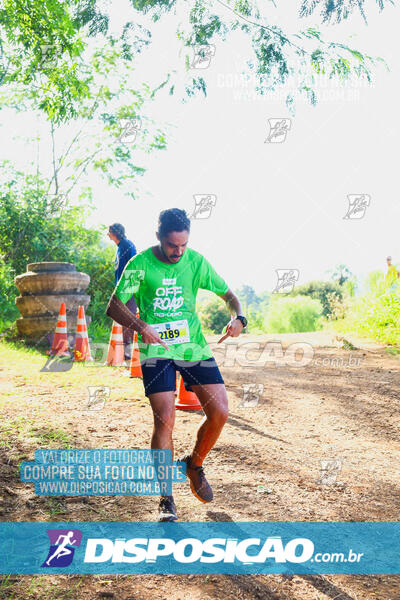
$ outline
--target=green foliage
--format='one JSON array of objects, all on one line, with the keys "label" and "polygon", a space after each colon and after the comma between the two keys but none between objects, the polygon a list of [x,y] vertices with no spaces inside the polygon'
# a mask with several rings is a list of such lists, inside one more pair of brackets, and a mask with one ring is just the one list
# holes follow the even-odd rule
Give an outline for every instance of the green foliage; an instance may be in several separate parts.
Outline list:
[{"label": "green foliage", "polygon": [[[175,10],[176,0],[131,0],[132,16],[127,14],[117,37],[108,33],[108,16],[102,11],[103,3],[99,0],[4,0],[0,14],[0,84],[15,86],[20,104],[30,101],[56,123],[78,117],[81,103],[96,96],[94,89],[96,73],[89,59],[88,48],[104,48],[119,44],[118,56],[114,73],[126,62],[131,62],[150,42],[150,33],[136,23],[138,14],[148,14],[155,23],[164,15]],[[187,98],[199,92],[206,95],[207,83],[203,77],[195,76],[191,65],[193,46],[205,46],[213,44],[220,38],[225,41],[233,33],[239,31],[249,40],[249,66],[256,76],[256,89],[261,95],[290,81],[295,92],[287,95],[287,105],[293,111],[296,95],[304,94],[313,105],[317,103],[315,73],[342,82],[356,77],[371,80],[372,70],[381,59],[375,59],[345,44],[323,39],[321,32],[314,27],[293,33],[287,33],[271,20],[270,13],[264,15],[256,3],[245,0],[222,3],[200,0],[195,0],[177,27],[177,35],[184,49],[181,73],[172,67],[160,89],[169,81],[169,93],[173,94],[180,90]],[[357,5],[364,17],[363,0],[339,0],[335,3],[330,0],[303,0],[299,16],[311,15],[322,2],[322,18],[327,20],[336,16],[338,21],[348,16]],[[43,46],[47,46],[51,60],[43,61]],[[391,0],[377,0],[381,9]],[[186,70],[187,78],[180,87],[181,74]],[[114,0],[110,9],[118,9],[118,3]]]},{"label": "green foliage", "polygon": [[380,341],[392,344],[400,345],[400,289],[399,282],[389,286],[385,280],[382,272],[376,271],[370,273],[367,279],[367,292],[361,297],[357,297],[353,298],[344,320],[336,325],[342,331],[352,331]]},{"label": "green foliage", "polygon": [[264,322],[265,316],[261,311],[250,308],[247,314],[248,325],[246,329],[246,332],[254,334],[259,333],[263,333],[266,331]]},{"label": "green foliage", "polygon": [[321,327],[321,321],[320,317],[330,315],[333,308],[337,309],[335,302],[342,300],[342,289],[335,283],[319,281],[314,281],[297,288],[289,296],[282,296],[265,292],[257,295],[251,286],[245,285],[235,291],[241,302],[244,312],[248,319],[247,332],[252,333],[276,333],[306,331],[313,331]]},{"label": "green foliage", "polygon": [[[343,20],[348,18],[352,14],[354,10],[358,9],[365,22],[367,21],[364,9],[365,0],[336,0],[335,2],[331,0],[303,0],[300,11],[300,16],[309,16],[315,12],[317,8],[320,8],[321,15],[324,23],[335,20],[338,23]],[[393,4],[393,0],[375,0],[380,10],[382,10],[386,6],[385,2]]]},{"label": "green foliage", "polygon": [[367,277],[365,282],[365,286],[367,293],[375,292],[383,286],[384,282],[384,272],[380,270],[376,270],[369,273]]},{"label": "green foliage", "polygon": [[324,316],[328,319],[326,320],[332,321],[344,318],[346,311],[350,305],[349,301],[351,296],[346,293],[341,297],[334,293],[327,293],[327,301],[329,304],[329,313]]},{"label": "green foliage", "polygon": [[384,349],[389,355],[394,356],[398,356],[400,353],[400,348],[398,347],[388,347]]},{"label": "green foliage", "polygon": [[268,309],[268,307],[271,301],[272,295],[270,292],[266,291],[260,293],[257,297],[258,304],[257,305],[259,309],[260,310],[265,313]]},{"label": "green foliage", "polygon": [[355,295],[355,291],[357,287],[357,281],[355,276],[353,275],[343,283],[342,288],[344,290],[344,294],[348,297],[352,297]]},{"label": "green foliage", "polygon": [[239,289],[233,290],[238,297],[242,305],[243,310],[245,311],[251,308],[254,310],[261,310],[265,311],[269,303],[271,297],[270,293],[266,291],[256,294],[255,290],[250,286],[244,283]]},{"label": "green foliage", "polygon": [[160,9],[158,10],[167,12],[176,4],[176,0],[130,0],[132,5],[136,10],[146,13],[155,8]]},{"label": "green foliage", "polygon": [[91,341],[96,342],[100,342],[108,344],[110,336],[111,325],[111,321],[107,316],[104,321],[98,320],[92,320],[88,328],[88,335]]},{"label": "green foliage", "polygon": [[331,271],[331,278],[333,281],[337,281],[340,286],[342,286],[347,280],[351,279],[352,275],[351,271],[350,271],[346,265],[342,264],[335,266],[335,268]]},{"label": "green foliage", "polygon": [[[90,74],[78,71],[77,59],[85,47],[79,35],[81,29],[87,22],[81,9],[84,3],[76,0],[70,2],[51,0],[4,0],[0,16],[0,39],[2,58],[2,64],[0,68],[0,80],[3,84],[10,84],[22,88],[37,98],[39,108],[56,120],[62,120],[74,116],[74,104],[87,96]],[[95,3],[91,2],[93,10],[92,21],[96,14]]]},{"label": "green foliage", "polygon": [[[136,182],[146,169],[140,164],[145,154],[166,148],[166,134],[155,121],[147,116],[148,106],[161,86],[153,90],[146,83],[136,84],[132,65],[123,56],[128,42],[135,47],[135,40],[139,34],[130,35],[133,30],[141,31],[140,26],[124,31],[121,40],[108,39],[98,48],[91,48],[74,68],[83,70],[89,77],[86,96],[77,95],[72,105],[62,108],[61,104],[67,102],[67,94],[61,89],[59,99],[46,80],[30,84],[27,80],[25,88],[11,83],[1,88],[0,104],[22,111],[42,109],[50,117],[53,164],[52,187],[56,193],[61,187],[68,199],[83,176],[87,176],[94,172],[107,181],[109,185],[117,187],[129,197],[135,198]],[[74,130],[67,144],[59,152],[59,139],[68,136],[67,127],[60,122],[73,117],[79,118],[79,127]],[[59,75],[55,73],[57,81]]]},{"label": "green foliage", "polygon": [[[58,199],[47,195],[48,183],[36,176],[25,175],[14,171],[10,182],[0,184],[0,289],[3,293],[1,302],[2,319],[15,316],[14,298],[18,293],[17,289],[12,283],[13,276],[25,272],[27,263],[33,262],[50,261],[72,262],[78,269],[90,275],[91,279],[87,292],[91,297],[88,313],[97,321],[103,322],[108,319],[105,315],[105,308],[114,287],[114,268],[113,263],[115,250],[102,241],[102,231],[85,227],[84,222],[88,211],[78,206],[66,207],[58,203]],[[8,285],[7,291],[3,289]]]},{"label": "green foliage", "polygon": [[306,296],[288,297],[278,297],[276,294],[272,299],[268,312],[265,319],[265,328],[270,333],[285,333],[314,331],[321,328],[321,319],[323,308],[319,301]]},{"label": "green foliage", "polygon": [[3,325],[2,329],[11,325],[11,324],[19,314],[14,302],[15,297],[18,295],[18,291],[14,284],[14,279],[15,273],[11,266],[7,264],[0,258],[0,321]]},{"label": "green foliage", "polygon": [[259,303],[259,299],[257,296],[255,290],[251,286],[244,284],[237,290],[235,292],[243,306],[243,311],[247,311],[250,306],[256,307]]},{"label": "green foliage", "polygon": [[293,290],[292,295],[297,296],[309,296],[320,301],[323,308],[323,317],[329,317],[332,313],[332,302],[337,298],[340,302],[343,297],[343,291],[338,283],[323,281],[318,281],[316,280],[297,287]]},{"label": "green foliage", "polygon": [[223,329],[229,322],[231,318],[230,312],[228,310],[224,301],[216,298],[202,303],[199,308],[198,312],[201,324],[205,332],[218,333],[222,333]]},{"label": "green foliage", "polygon": [[[112,89],[114,83],[129,69],[134,58],[149,44],[150,32],[138,23],[126,22],[117,38],[108,34],[108,16],[103,13],[98,0],[17,0],[5,0],[0,15],[0,82],[2,92],[0,102],[22,110],[31,109],[43,111],[52,122],[58,124],[83,116],[83,112],[93,117],[93,109],[101,107],[105,100],[111,101],[115,94]],[[122,90],[132,92],[135,86],[124,81]],[[105,76],[106,80],[99,86],[100,76]]]},{"label": "green foliage", "polygon": [[86,234],[84,238],[93,240],[83,247],[80,244],[79,237],[76,241],[74,246],[75,254],[75,261],[71,260],[77,267],[77,269],[90,275],[91,280],[86,292],[91,298],[87,313],[91,316],[93,321],[110,329],[111,323],[110,318],[105,315],[105,310],[114,288],[114,266],[115,248],[108,245],[105,248],[101,242],[102,232],[100,231],[86,230]]},{"label": "green foliage", "polygon": [[261,294],[257,295],[255,291],[251,286],[245,284],[235,291],[235,292],[239,299],[244,313],[248,321],[248,325],[245,332],[252,333],[262,333],[266,331],[264,321],[265,315],[267,311],[271,295],[267,292],[262,292]]},{"label": "green foliage", "polygon": [[[178,36],[186,47],[196,44],[209,45],[214,44],[219,36],[225,41],[232,32],[239,30],[250,40],[252,54],[247,62],[256,79],[255,89],[261,95],[289,83],[294,91],[287,94],[286,103],[290,111],[294,112],[296,95],[304,95],[313,106],[317,103],[316,80],[314,75],[321,75],[340,82],[351,81],[355,78],[364,78],[371,82],[372,68],[381,58],[374,59],[344,44],[324,40],[321,33],[316,29],[311,27],[293,34],[286,34],[280,26],[271,22],[271,17],[261,13],[256,3],[245,1],[232,4],[223,4],[223,8],[211,2],[196,3],[191,13],[190,22],[180,26]],[[191,95],[198,89],[202,89],[206,94],[206,81],[200,86],[197,78],[185,86],[186,94]],[[190,56],[186,53],[185,60],[186,67],[189,71]],[[161,15],[156,4],[152,4],[155,14]],[[170,89],[176,89],[175,82]]]}]

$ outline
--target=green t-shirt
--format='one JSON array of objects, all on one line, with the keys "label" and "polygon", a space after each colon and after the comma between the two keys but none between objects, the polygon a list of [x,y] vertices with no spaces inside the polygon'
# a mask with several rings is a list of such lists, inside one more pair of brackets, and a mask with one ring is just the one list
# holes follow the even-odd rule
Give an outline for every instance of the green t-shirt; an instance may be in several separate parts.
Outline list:
[{"label": "green t-shirt", "polygon": [[198,288],[209,290],[219,295],[225,294],[230,287],[215,271],[211,265],[200,253],[188,248],[178,263],[172,264],[162,262],[154,256],[152,248],[149,248],[129,260],[114,291],[115,296],[125,304],[133,295],[137,304],[141,319],[157,329],[161,337],[169,346],[169,352],[159,344],[144,344],[138,334],[138,342],[141,360],[154,357],[172,358],[176,360],[197,361],[211,358],[212,354],[201,330],[201,324],[195,311]]}]

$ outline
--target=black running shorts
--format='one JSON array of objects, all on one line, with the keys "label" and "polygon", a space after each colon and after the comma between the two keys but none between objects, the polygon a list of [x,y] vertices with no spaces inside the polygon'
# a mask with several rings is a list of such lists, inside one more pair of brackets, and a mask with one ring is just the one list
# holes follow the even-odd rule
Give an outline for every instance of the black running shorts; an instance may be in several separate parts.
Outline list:
[{"label": "black running shorts", "polygon": [[160,392],[176,390],[176,375],[178,371],[181,374],[186,390],[191,391],[191,385],[200,385],[225,383],[214,357],[208,359],[194,362],[190,361],[168,359],[166,358],[150,358],[141,363],[145,393],[146,396]]}]

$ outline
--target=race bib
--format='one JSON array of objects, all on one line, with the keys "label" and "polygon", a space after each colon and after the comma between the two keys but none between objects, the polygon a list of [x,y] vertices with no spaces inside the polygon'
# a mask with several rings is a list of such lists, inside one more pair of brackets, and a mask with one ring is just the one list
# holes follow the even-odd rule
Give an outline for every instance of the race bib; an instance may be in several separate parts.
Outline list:
[{"label": "race bib", "polygon": [[[159,334],[161,339],[168,345],[185,343],[190,341],[189,329],[187,320],[180,320],[164,323],[150,324]],[[159,345],[157,344],[150,344],[153,345]]]}]

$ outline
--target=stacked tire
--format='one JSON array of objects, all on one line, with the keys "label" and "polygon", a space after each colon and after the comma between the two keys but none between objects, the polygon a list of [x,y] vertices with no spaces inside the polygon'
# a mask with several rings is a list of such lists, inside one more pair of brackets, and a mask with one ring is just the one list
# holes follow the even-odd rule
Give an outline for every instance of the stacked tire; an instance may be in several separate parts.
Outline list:
[{"label": "stacked tire", "polygon": [[[54,333],[61,303],[65,301],[67,314],[68,340],[72,346],[74,342],[77,321],[78,305],[84,305],[85,312],[91,297],[84,293],[90,282],[90,277],[86,273],[78,272],[74,264],[63,262],[43,262],[28,264],[26,273],[17,276],[14,281],[21,295],[15,299],[16,305],[22,316],[16,321],[19,334],[28,342],[38,345],[48,346]],[[88,326],[91,318],[87,317]]]}]

